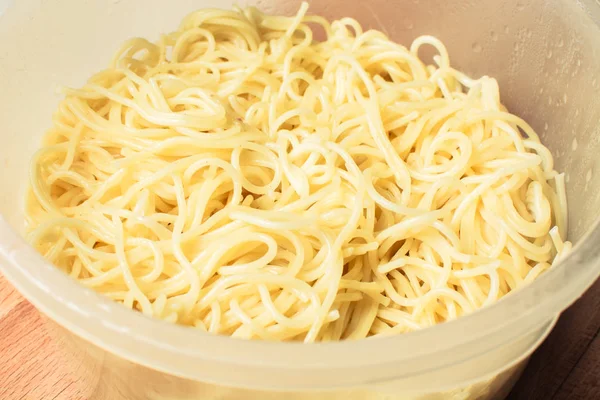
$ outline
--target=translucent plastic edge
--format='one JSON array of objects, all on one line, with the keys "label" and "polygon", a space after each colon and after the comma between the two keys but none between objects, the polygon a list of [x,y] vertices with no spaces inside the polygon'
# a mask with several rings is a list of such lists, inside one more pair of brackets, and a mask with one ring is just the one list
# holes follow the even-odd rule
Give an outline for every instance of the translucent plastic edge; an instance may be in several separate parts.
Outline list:
[{"label": "translucent plastic edge", "polygon": [[[477,371],[482,373],[477,377],[460,381],[460,383],[455,383],[443,385],[436,385],[434,389],[438,392],[446,392],[479,384],[486,381],[490,381],[497,376],[507,371],[516,366],[520,363],[526,361],[532,354],[546,339],[556,325],[560,316],[561,315],[557,315],[539,329],[540,333],[526,348],[523,352],[513,359],[508,363],[499,363],[493,368],[487,371]],[[422,390],[407,391],[405,395],[415,395],[431,393],[431,388],[425,388]],[[516,340],[514,337],[507,343]],[[480,356],[485,356],[485,354],[480,354]]]},{"label": "translucent plastic edge", "polygon": [[[285,377],[286,383],[302,385],[305,378],[300,372],[318,371],[319,377],[330,386],[365,383],[422,373],[423,368],[415,368],[418,363],[430,369],[442,367],[452,355],[463,360],[477,355],[500,344],[507,339],[507,333],[516,338],[547,322],[577,299],[600,276],[600,228],[597,224],[575,247],[571,254],[525,289],[514,293],[494,304],[462,318],[430,328],[402,335],[353,341],[310,344],[249,341],[214,335],[153,319],[132,311],[82,286],[46,261],[17,234],[4,219],[0,217],[0,256],[6,261],[0,264],[0,269],[11,283],[42,312],[73,333],[110,352],[137,363],[181,377],[220,383],[219,367],[275,371]],[[207,362],[212,366],[209,370],[198,367]],[[382,376],[381,372],[384,366],[392,367]],[[242,377],[238,377],[239,385],[247,386]]]}]

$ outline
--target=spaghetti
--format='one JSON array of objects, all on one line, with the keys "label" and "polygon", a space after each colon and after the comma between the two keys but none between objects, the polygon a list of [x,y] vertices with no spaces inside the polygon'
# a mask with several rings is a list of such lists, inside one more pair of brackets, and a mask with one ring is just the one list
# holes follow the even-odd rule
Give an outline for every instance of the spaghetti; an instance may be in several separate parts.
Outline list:
[{"label": "spaghetti", "polygon": [[[565,238],[567,223],[564,177],[554,170],[552,156],[528,124],[502,107],[496,80],[486,76],[475,80],[452,68],[444,45],[432,36],[417,37],[408,50],[375,30],[364,31],[355,19],[344,18],[330,23],[320,16],[307,16],[305,3],[295,17],[267,16],[254,9],[200,10],[185,17],[177,31],[162,36],[156,44],[137,37],[124,43],[107,69],[93,76],[81,89],[64,89],[65,97],[54,116],[53,126],[31,163],[31,194],[27,201],[28,239],[49,261],[86,286],[146,315],[220,334],[272,340],[328,341],[407,332],[453,319],[492,303],[533,280],[571,249]],[[417,57],[421,46],[432,46],[437,53],[431,66]],[[326,33],[322,41],[312,37],[315,25]]]}]

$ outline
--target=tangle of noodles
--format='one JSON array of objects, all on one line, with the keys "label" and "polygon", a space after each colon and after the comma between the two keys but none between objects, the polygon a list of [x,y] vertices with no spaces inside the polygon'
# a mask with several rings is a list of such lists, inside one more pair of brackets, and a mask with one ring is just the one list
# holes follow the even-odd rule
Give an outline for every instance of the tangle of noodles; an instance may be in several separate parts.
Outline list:
[{"label": "tangle of noodles", "polygon": [[[330,23],[320,16],[308,16],[306,3],[294,17],[264,15],[255,9],[201,10],[187,16],[177,31],[161,37],[157,44],[138,38],[127,41],[112,58],[109,68],[93,76],[81,89],[67,89],[43,144],[31,163],[31,189],[27,204],[28,240],[51,262],[84,285],[146,315],[224,335],[273,340],[329,341],[411,331],[456,318],[485,306],[534,280],[572,247],[564,239],[567,225],[564,178],[554,170],[552,156],[526,121],[508,112],[501,104],[496,80],[486,76],[475,80],[452,68],[444,45],[435,37],[421,36],[407,49],[374,30],[364,31],[354,19],[345,18]],[[426,65],[417,55],[424,45],[435,49],[434,65]],[[314,26],[325,32],[323,41],[312,36]]]}]

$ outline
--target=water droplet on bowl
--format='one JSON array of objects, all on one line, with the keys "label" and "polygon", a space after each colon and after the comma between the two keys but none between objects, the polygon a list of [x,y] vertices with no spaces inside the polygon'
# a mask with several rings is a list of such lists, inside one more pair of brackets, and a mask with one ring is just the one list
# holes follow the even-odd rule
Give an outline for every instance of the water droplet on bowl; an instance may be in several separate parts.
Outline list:
[{"label": "water droplet on bowl", "polygon": [[563,102],[566,104],[568,100],[567,94],[565,92],[563,95]]},{"label": "water droplet on bowl", "polygon": [[575,137],[572,142],[572,150],[575,151],[577,149],[578,145],[577,139]]},{"label": "water droplet on bowl", "polygon": [[552,98],[550,95],[548,98],[548,105],[551,105],[552,103]]},{"label": "water droplet on bowl", "polygon": [[564,40],[561,38],[563,37],[559,38],[558,42],[557,43],[557,47],[563,47],[564,43]]},{"label": "water droplet on bowl", "polygon": [[518,11],[522,11],[525,7],[525,2],[523,1],[519,1],[518,3],[517,1],[516,7]]},{"label": "water droplet on bowl", "polygon": [[480,44],[476,42],[472,44],[472,50],[477,53],[480,53],[482,50],[482,48]]},{"label": "water droplet on bowl", "polygon": [[539,91],[540,95],[541,94],[544,92],[544,88],[542,86]]},{"label": "water droplet on bowl", "polygon": [[548,59],[552,58],[553,53],[552,50],[549,50],[546,56]]},{"label": "water droplet on bowl", "polygon": [[508,25],[505,25],[504,29],[504,33],[509,33],[509,29]]},{"label": "water droplet on bowl", "polygon": [[497,41],[498,39],[498,35],[495,31],[491,31],[491,38],[493,41]]},{"label": "water droplet on bowl", "polygon": [[592,171],[590,168],[587,172],[586,177],[586,182],[589,182],[591,180],[592,176]]},{"label": "water droplet on bowl", "polygon": [[547,121],[544,125],[544,130],[548,130],[548,124]]}]

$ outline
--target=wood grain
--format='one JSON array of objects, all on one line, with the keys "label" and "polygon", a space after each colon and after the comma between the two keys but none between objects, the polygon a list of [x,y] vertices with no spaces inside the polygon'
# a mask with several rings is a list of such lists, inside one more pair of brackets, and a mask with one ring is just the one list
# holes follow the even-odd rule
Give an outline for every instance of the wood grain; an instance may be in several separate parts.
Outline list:
[{"label": "wood grain", "polygon": [[509,396],[509,400],[533,400],[600,399],[600,279],[581,298],[562,315],[553,331],[532,357],[529,364],[522,377]]},{"label": "wood grain", "polygon": [[0,274],[0,400],[69,400],[84,399],[82,390],[84,382],[80,382],[63,359],[56,345],[51,339],[43,325],[40,315],[34,307],[20,296],[12,286],[7,283],[4,277]]},{"label": "wood grain", "polygon": [[[79,376],[63,357],[59,348],[50,338],[36,309],[19,295],[0,274],[0,400],[88,400],[85,394],[90,390]],[[548,340],[535,353],[523,376],[509,396],[509,400],[586,400],[600,399],[600,280],[586,294],[564,313]]]}]

